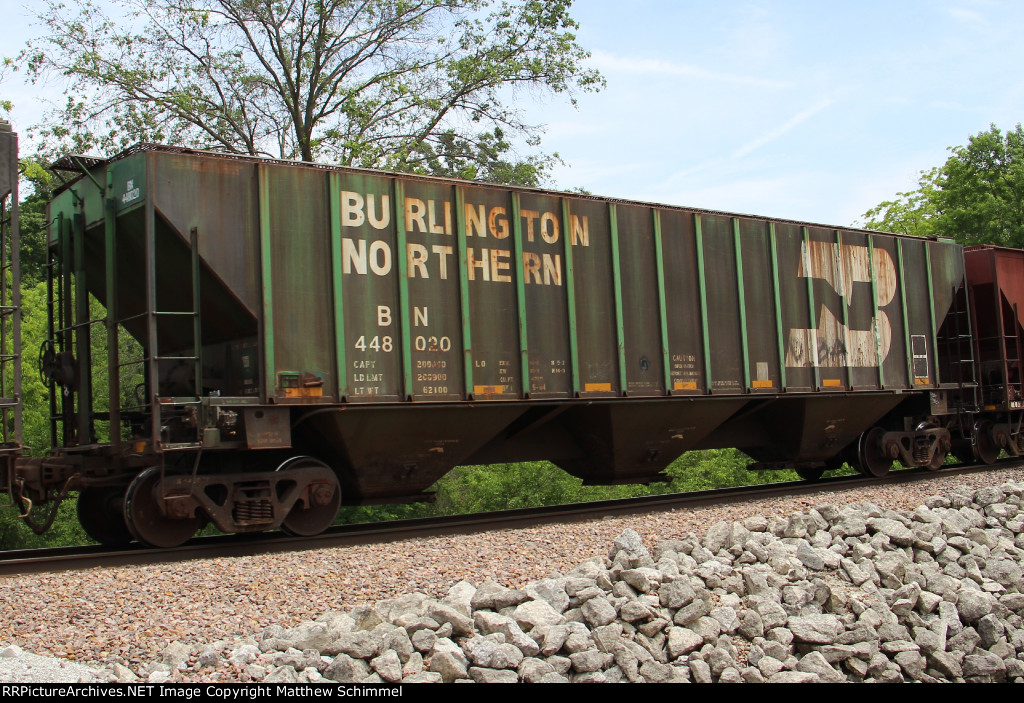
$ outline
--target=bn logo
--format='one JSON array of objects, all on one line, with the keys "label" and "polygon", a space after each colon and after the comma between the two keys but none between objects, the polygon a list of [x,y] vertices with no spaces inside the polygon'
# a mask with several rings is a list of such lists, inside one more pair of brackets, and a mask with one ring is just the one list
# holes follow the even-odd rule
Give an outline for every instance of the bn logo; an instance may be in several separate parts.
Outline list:
[{"label": "bn logo", "polygon": [[[896,292],[896,273],[892,258],[886,250],[874,248],[870,254],[867,247],[814,241],[802,244],[799,277],[823,280],[840,297],[841,305],[858,311],[862,305],[872,312],[868,329],[850,329],[822,301],[814,300],[818,312],[816,329],[791,329],[787,340],[786,367],[875,367],[889,354],[892,338],[890,319],[882,309],[892,301]],[[873,316],[874,307],[869,286],[860,286],[862,293],[854,298],[854,284],[873,282],[877,298],[878,316]]]}]

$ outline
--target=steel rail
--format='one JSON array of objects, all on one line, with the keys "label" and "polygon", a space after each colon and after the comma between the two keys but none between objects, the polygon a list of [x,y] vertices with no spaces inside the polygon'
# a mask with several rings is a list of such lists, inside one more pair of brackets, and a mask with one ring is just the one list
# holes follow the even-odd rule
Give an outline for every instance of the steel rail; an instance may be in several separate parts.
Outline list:
[{"label": "steel rail", "polygon": [[100,568],[176,562],[208,558],[237,557],[361,545],[437,536],[506,529],[518,529],[547,524],[741,502],[781,496],[798,496],[883,485],[896,485],[953,476],[1024,467],[1024,460],[1007,460],[991,465],[952,465],[944,470],[910,469],[896,471],[881,479],[856,475],[831,477],[812,482],[803,481],[774,483],[682,493],[676,493],[479,513],[335,526],[315,537],[292,537],[281,532],[197,537],[178,548],[158,549],[137,545],[115,550],[95,545],[0,552],[0,577]]}]

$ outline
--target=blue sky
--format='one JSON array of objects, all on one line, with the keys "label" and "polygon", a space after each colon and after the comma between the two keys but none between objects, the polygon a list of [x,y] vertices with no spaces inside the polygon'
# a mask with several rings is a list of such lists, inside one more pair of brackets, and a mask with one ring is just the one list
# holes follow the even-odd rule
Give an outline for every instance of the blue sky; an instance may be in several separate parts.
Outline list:
[{"label": "blue sky", "polygon": [[[846,225],[877,203],[915,185],[917,171],[945,162],[949,148],[993,124],[1007,130],[1024,119],[1024,3],[1017,0],[863,0],[853,3],[767,0],[740,2],[673,0],[577,0],[573,14],[580,21],[579,42],[593,52],[592,64],[605,74],[609,87],[597,95],[581,95],[576,110],[560,101],[524,94],[530,121],[548,126],[543,148],[558,152],[567,164],[554,172],[555,185],[562,188],[583,187],[595,194]],[[33,32],[24,0],[0,0],[6,30],[0,38],[0,55],[12,56]],[[39,118],[38,89],[25,89],[16,73],[0,86],[0,95],[16,102],[13,119],[20,132]]]}]

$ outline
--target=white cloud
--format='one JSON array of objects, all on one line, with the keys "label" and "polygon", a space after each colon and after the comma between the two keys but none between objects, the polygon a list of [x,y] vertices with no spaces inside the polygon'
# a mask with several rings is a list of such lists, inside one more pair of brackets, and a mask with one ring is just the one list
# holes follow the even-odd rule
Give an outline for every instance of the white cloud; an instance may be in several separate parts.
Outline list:
[{"label": "white cloud", "polygon": [[777,139],[816,114],[834,104],[835,100],[831,98],[825,98],[808,108],[802,111],[774,129],[746,143],[732,153],[732,159],[738,159],[744,157],[759,148]]}]

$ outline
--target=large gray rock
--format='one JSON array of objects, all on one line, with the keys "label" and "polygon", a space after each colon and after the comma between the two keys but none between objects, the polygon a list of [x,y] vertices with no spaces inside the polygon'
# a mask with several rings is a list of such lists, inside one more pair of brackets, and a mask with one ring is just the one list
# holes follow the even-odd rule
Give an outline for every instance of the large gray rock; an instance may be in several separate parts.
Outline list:
[{"label": "large gray rock", "polygon": [[323,673],[325,677],[333,681],[341,683],[357,683],[361,681],[369,675],[370,669],[366,663],[360,659],[351,657],[345,654],[339,654],[326,668]]},{"label": "large gray rock", "polygon": [[587,623],[593,628],[599,627],[610,624],[616,619],[617,615],[614,605],[606,598],[599,597],[588,600],[581,608],[582,615]]},{"label": "large gray rock", "polygon": [[449,683],[468,676],[468,672],[466,664],[455,657],[453,653],[445,651],[433,654],[430,661],[429,670],[441,675],[444,682]]},{"label": "large gray rock", "polygon": [[370,666],[385,682],[394,683],[401,681],[403,677],[403,669],[402,664],[396,652],[392,650],[388,650],[379,656],[370,661]]},{"label": "large gray rock", "polygon": [[615,539],[607,557],[613,561],[621,554],[628,557],[640,557],[644,556],[649,557],[650,555],[643,543],[641,536],[635,531],[631,529],[627,529]]},{"label": "large gray rock", "polygon": [[364,630],[354,632],[341,633],[338,638],[323,648],[321,652],[329,656],[344,654],[356,659],[367,659],[376,655],[380,641]]},{"label": "large gray rock", "polygon": [[[507,642],[515,646],[527,657],[532,657],[540,653],[541,647],[535,640],[526,634],[515,620],[510,617],[486,611],[479,611],[474,614],[474,623],[480,634],[485,635],[496,633],[502,634]],[[559,644],[552,653],[562,646]]]},{"label": "large gray rock", "polygon": [[451,587],[448,593],[442,600],[442,602],[453,607],[460,612],[467,616],[472,616],[472,610],[471,603],[477,589],[474,585],[466,581],[460,581]]},{"label": "large gray rock", "polygon": [[[536,627],[562,624],[566,619],[546,602],[534,600],[525,602],[516,607],[512,615],[513,618],[523,631],[528,632]],[[594,601],[599,599],[593,599],[585,603],[584,607]]]},{"label": "large gray rock", "polygon": [[479,667],[491,669],[517,669],[524,658],[523,653],[513,645],[500,643],[490,637],[491,636],[468,638],[463,644],[462,649],[472,664]]},{"label": "large gray rock", "polygon": [[473,631],[473,620],[466,614],[460,611],[454,607],[445,603],[433,601],[427,604],[424,615],[436,621],[441,625],[450,624],[454,633],[460,636],[469,636]]},{"label": "large gray rock", "polygon": [[570,599],[564,587],[565,579],[549,579],[540,580],[530,584],[523,589],[525,593],[535,600],[542,600],[552,607],[557,613],[562,613],[568,608]]},{"label": "large gray rock", "polygon": [[867,521],[867,526],[870,531],[883,534],[893,543],[902,546],[910,546],[914,544],[915,538],[913,531],[908,528],[902,523],[896,520],[884,518],[874,518]]},{"label": "large gray rock", "polygon": [[846,677],[841,672],[834,668],[820,652],[812,651],[804,656],[799,662],[797,666],[797,671],[816,674],[823,681],[836,683],[845,681]]},{"label": "large gray rock", "polygon": [[473,610],[482,609],[488,609],[499,610],[521,604],[529,599],[529,595],[522,591],[508,588],[491,580],[480,585],[475,592],[471,600],[471,606]]},{"label": "large gray rock", "polygon": [[550,674],[558,674],[552,664],[541,659],[531,657],[523,660],[518,669],[519,678],[528,683],[537,683]]},{"label": "large gray rock", "polygon": [[690,629],[683,627],[673,627],[668,630],[667,645],[668,656],[670,660],[674,660],[700,648],[704,642],[703,637]]},{"label": "large gray rock", "polygon": [[988,652],[983,651],[966,656],[963,662],[963,678],[981,678],[992,681],[1000,681],[1005,679],[1006,666],[1002,658]]},{"label": "large gray rock", "polygon": [[639,568],[623,570],[620,575],[620,578],[633,588],[642,593],[648,593],[656,589],[661,580],[661,575],[656,569],[648,567],[637,567]]},{"label": "large gray rock", "polygon": [[821,615],[795,616],[788,619],[788,627],[796,640],[811,644],[820,644],[825,645],[835,643],[839,635],[844,629],[843,623],[834,615],[822,614]]},{"label": "large gray rock", "polygon": [[961,619],[966,623],[974,623],[998,609],[998,600],[990,594],[980,591],[961,589],[956,604]]},{"label": "large gray rock", "polygon": [[587,673],[599,671],[609,667],[614,661],[614,655],[596,650],[589,650],[587,651],[579,652],[569,655],[573,670],[578,673]]},{"label": "large gray rock", "polygon": [[476,683],[518,683],[518,675],[516,671],[502,670],[495,670],[478,667],[471,667],[469,671],[470,676]]}]

